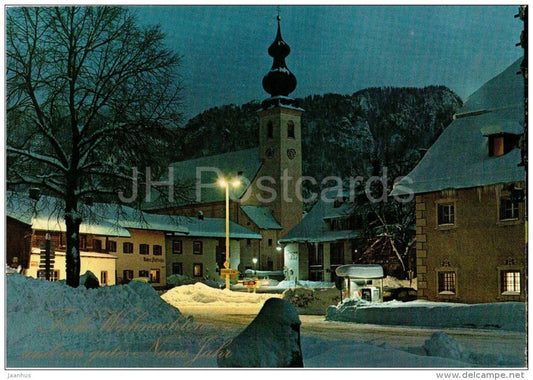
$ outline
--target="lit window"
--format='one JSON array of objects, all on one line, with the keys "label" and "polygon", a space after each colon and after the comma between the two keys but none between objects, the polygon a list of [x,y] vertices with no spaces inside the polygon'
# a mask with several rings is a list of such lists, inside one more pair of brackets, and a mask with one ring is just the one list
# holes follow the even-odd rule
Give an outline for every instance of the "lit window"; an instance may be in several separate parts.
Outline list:
[{"label": "lit window", "polygon": [[160,270],[158,269],[151,269],[149,275],[151,283],[160,283]]},{"label": "lit window", "polygon": [[196,277],[203,277],[203,264],[201,263],[194,263],[193,266],[193,276]]},{"label": "lit window", "polygon": [[[50,273],[50,281],[57,281],[60,279],[59,276],[59,270],[51,270]],[[46,271],[44,270],[39,270],[37,273],[37,278],[42,279],[46,279]]]},{"label": "lit window", "polygon": [[493,157],[497,157],[502,156],[508,153],[512,150],[518,147],[518,143],[520,138],[520,135],[513,134],[509,133],[503,133],[499,134],[489,135],[489,156]]},{"label": "lit window", "polygon": [[443,271],[438,273],[438,290],[439,294],[456,294],[456,273],[453,271]]},{"label": "lit window", "polygon": [[509,270],[507,271],[501,271],[502,279],[501,283],[502,287],[501,291],[503,295],[519,295],[521,290],[520,285],[520,270]]},{"label": "lit window", "polygon": [[500,220],[517,220],[519,217],[519,213],[518,202],[513,202],[511,199],[507,198],[500,198],[500,215],[499,213]]},{"label": "lit window", "polygon": [[455,215],[454,204],[452,203],[441,203],[443,204],[438,204],[438,208],[437,212],[438,214],[438,225],[451,225],[455,224]]}]

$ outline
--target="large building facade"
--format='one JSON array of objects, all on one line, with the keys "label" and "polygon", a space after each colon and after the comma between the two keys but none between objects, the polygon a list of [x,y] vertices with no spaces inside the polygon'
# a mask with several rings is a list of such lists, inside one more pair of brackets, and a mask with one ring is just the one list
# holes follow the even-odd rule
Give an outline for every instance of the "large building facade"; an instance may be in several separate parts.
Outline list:
[{"label": "large building facade", "polygon": [[525,169],[519,144],[524,132],[524,82],[520,74],[520,60],[484,85],[470,97],[458,114],[416,167],[404,180],[397,184],[392,194],[398,196],[416,193],[416,243],[418,290],[419,298],[431,300],[472,303],[507,301],[522,301],[526,300],[527,268],[525,181]]}]

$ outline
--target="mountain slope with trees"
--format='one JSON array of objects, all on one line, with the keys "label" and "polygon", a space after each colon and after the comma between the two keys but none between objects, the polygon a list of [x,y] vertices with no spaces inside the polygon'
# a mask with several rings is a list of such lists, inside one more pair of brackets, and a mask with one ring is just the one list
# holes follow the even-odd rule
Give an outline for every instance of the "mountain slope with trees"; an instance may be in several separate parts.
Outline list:
[{"label": "mountain slope with trees", "polygon": [[[461,99],[448,88],[441,86],[431,86],[423,88],[371,88],[359,91],[351,95],[330,94],[309,96],[298,100],[305,111],[302,116],[302,134],[303,174],[315,177],[319,183],[323,177],[334,175],[340,177],[378,175],[382,167],[386,166],[393,169],[394,174],[407,174],[421,157],[423,151],[429,147],[452,120],[453,114],[462,104]],[[258,118],[259,102],[253,101],[241,106],[229,105],[210,109],[193,118],[177,132],[177,140],[180,144],[171,160],[178,161],[258,146]]]}]

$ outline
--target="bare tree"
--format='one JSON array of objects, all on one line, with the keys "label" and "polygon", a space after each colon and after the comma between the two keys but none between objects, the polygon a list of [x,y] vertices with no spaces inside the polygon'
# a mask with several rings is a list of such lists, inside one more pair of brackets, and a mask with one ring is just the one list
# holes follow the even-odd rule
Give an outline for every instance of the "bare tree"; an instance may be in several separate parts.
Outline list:
[{"label": "bare tree", "polygon": [[158,26],[140,26],[133,11],[125,7],[97,6],[99,7],[8,7],[6,20],[7,140],[7,188],[16,186],[37,187],[44,193],[55,196],[62,201],[66,226],[66,268],[67,284],[74,287],[79,285],[80,264],[79,243],[79,228],[83,214],[79,212],[80,203],[86,198],[117,200],[117,189],[131,187],[132,166],[155,164],[162,159],[173,129],[181,119],[180,106],[181,87],[177,71],[181,58],[163,45],[165,36]]}]

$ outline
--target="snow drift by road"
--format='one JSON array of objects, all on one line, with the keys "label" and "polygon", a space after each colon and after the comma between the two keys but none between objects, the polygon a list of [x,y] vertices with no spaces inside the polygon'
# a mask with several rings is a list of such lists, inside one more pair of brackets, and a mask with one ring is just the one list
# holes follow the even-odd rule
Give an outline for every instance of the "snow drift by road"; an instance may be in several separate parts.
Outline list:
[{"label": "snow drift by road", "polygon": [[326,319],[334,321],[341,321],[387,325],[417,326],[426,327],[457,327],[480,328],[495,328],[510,331],[526,331],[526,315],[525,304],[520,302],[509,302],[480,304],[439,303],[419,300],[407,303],[396,301],[381,303],[370,303],[363,301],[354,301],[348,300],[336,306],[330,306],[327,311]]},{"label": "snow drift by road", "polygon": [[[238,335],[239,331],[197,323],[185,317],[174,307],[163,300],[149,284],[134,281],[129,284],[90,289],[69,287],[62,283],[29,278],[14,272],[6,277],[7,368],[71,368],[80,367],[103,368],[191,368],[206,368],[217,367],[217,356],[224,343]],[[422,347],[395,347],[350,339],[336,340],[307,337],[301,340],[304,367],[323,368],[402,368],[499,367],[524,367],[524,357],[484,355],[466,351],[445,336],[439,335]],[[169,294],[188,294],[184,301],[192,305],[200,305],[208,312],[215,304],[229,298],[235,308],[259,307],[268,299],[280,295],[253,294],[214,289],[199,285],[188,285]],[[225,312],[229,314],[234,312],[228,308]]]}]

